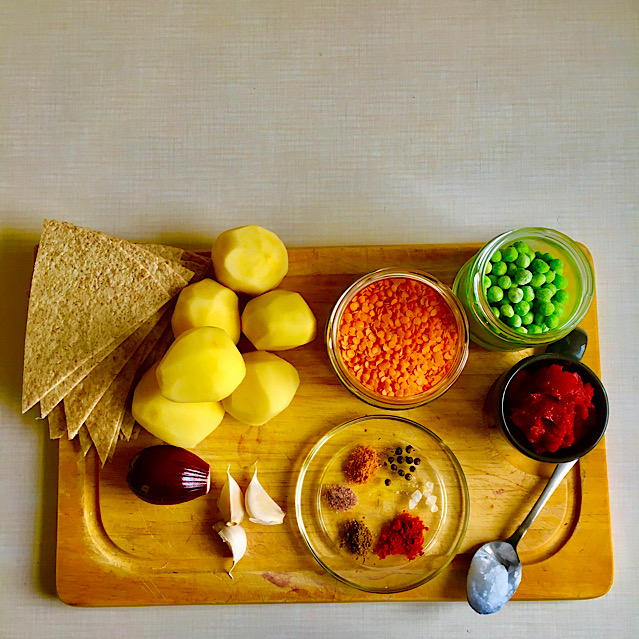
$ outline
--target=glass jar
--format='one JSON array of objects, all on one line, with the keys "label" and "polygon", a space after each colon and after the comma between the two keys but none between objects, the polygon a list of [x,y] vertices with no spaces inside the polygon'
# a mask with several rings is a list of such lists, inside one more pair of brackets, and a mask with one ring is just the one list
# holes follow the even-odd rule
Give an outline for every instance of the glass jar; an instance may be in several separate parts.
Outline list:
[{"label": "glass jar", "polygon": [[[326,326],[325,340],[330,363],[337,376],[345,387],[358,398],[371,405],[381,408],[400,410],[415,408],[436,399],[449,389],[462,372],[468,356],[469,340],[468,320],[460,303],[449,288],[431,275],[419,271],[396,268],[384,268],[363,276],[346,289],[333,307]],[[433,386],[423,393],[401,397],[386,396],[372,390],[360,382],[344,362],[339,344],[339,330],[343,314],[357,294],[370,285],[382,280],[399,278],[414,280],[436,291],[451,312],[458,335],[456,350],[452,358],[450,366],[445,376]]]},{"label": "glass jar", "polygon": [[[594,294],[594,273],[591,263],[583,249],[569,237],[555,230],[544,228],[526,228],[503,233],[489,242],[459,270],[453,285],[453,290],[465,309],[469,323],[471,340],[484,348],[495,351],[514,351],[546,345],[562,338],[578,325],[589,310]],[[503,249],[519,241],[525,241],[534,252],[549,253],[563,262],[563,275],[568,281],[566,288],[570,296],[560,323],[557,327],[538,334],[519,332],[496,317],[486,297],[483,278],[491,258],[498,249]]]}]

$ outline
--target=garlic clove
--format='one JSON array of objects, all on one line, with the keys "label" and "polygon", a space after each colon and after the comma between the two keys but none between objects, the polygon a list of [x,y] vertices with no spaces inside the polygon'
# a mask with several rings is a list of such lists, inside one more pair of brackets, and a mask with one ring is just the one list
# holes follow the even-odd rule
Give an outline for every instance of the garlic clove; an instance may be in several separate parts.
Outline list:
[{"label": "garlic clove", "polygon": [[285,517],[285,513],[273,500],[267,493],[261,485],[257,478],[257,467],[256,465],[254,475],[246,491],[245,498],[245,506],[251,522],[266,525],[274,525],[281,524]]},{"label": "garlic clove", "polygon": [[232,571],[236,565],[245,554],[247,547],[247,536],[245,531],[241,525],[228,526],[223,522],[219,522],[213,527],[221,538],[231,550],[233,559],[233,563],[228,573],[232,579]]},{"label": "garlic clove", "polygon": [[227,469],[227,479],[222,489],[218,502],[218,507],[226,525],[229,526],[235,526],[240,524],[244,518],[244,501],[241,489],[230,473],[230,465]]},{"label": "garlic clove", "polygon": [[156,505],[170,505],[183,503],[207,494],[210,489],[210,466],[195,454],[185,449],[170,445],[159,445],[146,448],[135,455],[130,461],[126,481],[133,492],[142,500]]}]

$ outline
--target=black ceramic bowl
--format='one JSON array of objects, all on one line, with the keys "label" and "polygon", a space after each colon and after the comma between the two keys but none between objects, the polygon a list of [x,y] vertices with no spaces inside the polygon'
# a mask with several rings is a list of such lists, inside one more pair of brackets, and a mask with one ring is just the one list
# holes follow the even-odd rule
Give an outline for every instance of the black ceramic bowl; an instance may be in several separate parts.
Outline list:
[{"label": "black ceramic bowl", "polygon": [[[583,330],[577,329],[563,339],[550,346],[544,354],[536,355],[524,359],[503,374],[495,383],[489,394],[489,409],[493,414],[496,424],[515,448],[527,456],[538,461],[553,463],[568,462],[584,456],[596,446],[603,436],[607,426],[609,411],[607,394],[598,376],[588,367],[580,361],[587,343],[587,336]],[[559,364],[567,371],[577,373],[585,383],[591,384],[594,390],[593,403],[595,410],[594,419],[582,437],[569,447],[561,448],[553,453],[537,453],[521,431],[508,417],[511,411],[511,390],[515,377],[522,371],[531,372],[553,364]]]}]

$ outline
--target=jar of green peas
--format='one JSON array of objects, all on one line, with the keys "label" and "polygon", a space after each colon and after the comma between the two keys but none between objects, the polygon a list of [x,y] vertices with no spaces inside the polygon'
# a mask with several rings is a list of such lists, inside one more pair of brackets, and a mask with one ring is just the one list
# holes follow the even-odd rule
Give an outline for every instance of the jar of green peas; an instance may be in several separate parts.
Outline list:
[{"label": "jar of green peas", "polygon": [[543,228],[526,228],[504,233],[490,241],[459,270],[452,289],[461,302],[468,316],[471,340],[485,348],[496,351],[514,351],[548,344],[565,336],[583,319],[591,305],[594,293],[594,273],[591,263],[583,249],[571,238],[555,230]]}]

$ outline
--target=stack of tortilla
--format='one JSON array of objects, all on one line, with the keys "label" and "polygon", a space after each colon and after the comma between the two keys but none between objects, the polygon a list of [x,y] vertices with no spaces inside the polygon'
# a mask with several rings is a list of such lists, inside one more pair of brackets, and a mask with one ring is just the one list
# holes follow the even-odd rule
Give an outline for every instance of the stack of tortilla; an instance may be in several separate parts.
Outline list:
[{"label": "stack of tortilla", "polygon": [[211,261],[199,255],[169,246],[132,243],[65,222],[45,220],[38,250],[31,285],[25,342],[22,407],[24,413],[39,402],[42,417],[48,416],[51,438],[58,438],[66,434],[71,439],[77,436],[85,455],[94,445],[102,464],[112,457],[118,440],[134,438],[139,428],[131,416],[130,405],[133,389],[142,373],[163,355],[173,338],[170,323],[175,298],[184,286],[205,276]]}]

